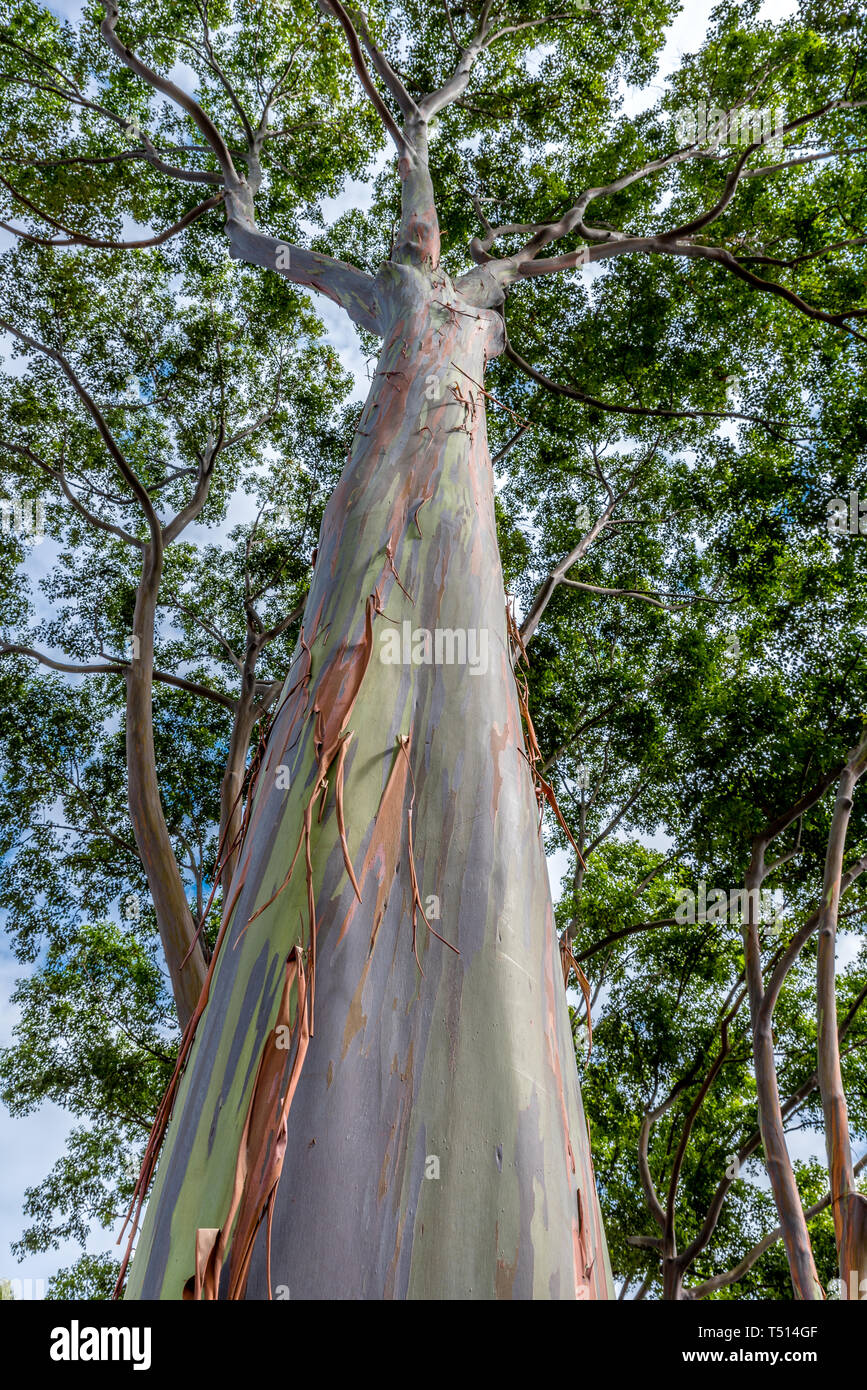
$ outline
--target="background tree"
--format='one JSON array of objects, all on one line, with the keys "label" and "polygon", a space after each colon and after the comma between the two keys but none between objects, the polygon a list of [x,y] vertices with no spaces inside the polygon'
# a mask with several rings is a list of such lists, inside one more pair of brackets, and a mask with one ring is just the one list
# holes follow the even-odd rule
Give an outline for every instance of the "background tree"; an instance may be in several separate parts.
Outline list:
[{"label": "background tree", "polygon": [[[13,1114],[26,1114],[48,1099],[65,1106],[80,1122],[52,1173],[29,1191],[25,1213],[34,1219],[15,1251],[21,1258],[70,1238],[83,1241],[92,1222],[112,1227],[128,1206],[157,1104],[172,1072],[178,1039],[164,953],[154,951],[155,908],[126,807],[130,751],[126,736],[132,619],[141,578],[137,545],[106,542],[106,527],[137,529],[110,456],[53,361],[35,352],[2,384],[2,492],[41,507],[47,535],[4,532],[3,860],[0,887],[8,935],[20,960],[38,965],[12,998],[22,1012],[15,1045],[3,1055],[4,1096]],[[219,849],[237,835],[249,768],[288,659],[290,635],[310,574],[310,551],[325,490],[345,447],[341,419],[333,412],[347,385],[312,318],[288,293],[270,311],[285,347],[279,407],[241,450],[216,460],[201,518],[214,540],[176,541],[166,554],[154,607],[153,765],[189,920],[200,925],[206,954],[214,942],[222,890],[214,875]],[[177,268],[146,253],[130,268],[106,254],[72,267],[41,252],[5,261],[6,311],[14,313],[18,332],[47,328],[75,364],[162,508],[170,487],[179,501],[194,469],[172,463],[219,414],[259,391],[270,406],[275,385],[261,341],[269,311],[234,266],[195,285],[188,277],[185,313],[174,316]],[[36,541],[53,554],[40,594],[28,594],[28,559],[40,555]],[[85,1255],[79,1274],[98,1295],[108,1266]],[[225,513],[239,498],[251,520],[225,533]],[[67,675],[34,676],[34,659]],[[223,853],[223,879],[232,875],[231,854]]]},{"label": "background tree", "polygon": [[[234,695],[153,665],[156,621],[159,604],[186,607],[179,593],[162,594],[167,553],[193,522],[218,523],[247,465],[248,485],[278,499],[288,470],[296,470],[291,489],[304,488],[301,440],[331,409],[345,382],[331,360],[333,386],[323,373],[320,388],[309,386],[316,330],[290,296],[263,303],[244,293],[239,272],[225,268],[201,282],[170,288],[172,269],[158,252],[119,265],[115,254],[90,261],[39,251],[12,256],[6,270],[8,328],[19,348],[37,360],[29,371],[9,381],[1,447],[13,496],[36,490],[60,504],[49,530],[66,547],[60,567],[44,587],[54,605],[36,635],[67,656],[59,661],[20,637],[4,644],[4,653],[30,656],[65,672],[124,676],[128,800],[135,843],[145,869],[182,1027],[188,1022],[204,984],[208,948],[200,944],[160,798],[155,757],[152,706],[153,679],[202,696],[233,712],[233,723],[221,797],[220,858],[238,836],[241,789],[251,733],[278,694],[277,683],[256,678],[260,652],[298,620],[291,604],[267,623],[255,607],[263,593],[285,603],[304,568],[298,555],[246,565],[242,600],[246,629],[238,654],[202,612],[198,620],[202,635],[231,660],[241,681]],[[191,866],[200,899],[205,867],[182,834],[183,859]],[[250,470],[269,450],[282,459],[282,469],[258,480]],[[186,291],[187,308],[173,316],[173,293]],[[106,304],[105,281],[112,281],[117,310]],[[190,584],[182,563],[174,583]],[[316,477],[307,476],[308,509]],[[295,499],[285,493],[287,517]],[[174,661],[189,654],[175,646]],[[196,563],[187,549],[186,570]]]},{"label": "background tree", "polygon": [[[706,469],[695,459],[687,475],[691,503],[686,544],[706,590],[725,596],[713,609],[693,605],[668,618],[627,594],[617,599],[617,632],[626,635],[625,660],[617,660],[607,630],[584,617],[590,596],[566,590],[553,600],[538,640],[548,640],[537,693],[551,774],[568,818],[582,826],[580,846],[592,872],[612,825],[666,833],[672,853],[649,859],[637,844],[632,859],[613,847],[605,862],[618,866],[595,887],[579,862],[560,910],[566,933],[604,1002],[597,1014],[597,1038],[617,1037],[620,1058],[638,1050],[629,1068],[678,1057],[669,1088],[660,1089],[658,1072],[644,1070],[644,1099],[627,1122],[597,1089],[592,1063],[587,1073],[595,1131],[615,1125],[617,1160],[635,1183],[643,1165],[648,1192],[653,1188],[647,1156],[657,1121],[670,1125],[656,1160],[670,1181],[668,1167],[697,1120],[691,1113],[703,1076],[715,1094],[735,1060],[732,1034],[739,1017],[728,1018],[728,1050],[711,1070],[722,1022],[735,1000],[744,1008],[743,951],[736,913],[721,954],[711,925],[676,926],[671,874],[692,885],[743,887],[757,836],[811,788],[804,816],[767,859],[783,852],[777,870],[766,882],[787,894],[778,930],[757,929],[763,979],[756,1003],[757,1022],[774,1033],[758,1076],[771,1105],[779,1074],[785,1104],[779,1124],[803,1125],[806,1077],[812,1104],[817,1084],[815,1030],[797,1054],[800,1073],[780,1061],[779,985],[816,932],[835,784],[861,729],[863,701],[863,557],[857,538],[828,531],[826,502],[840,476],[859,478],[864,464],[859,404],[836,376],[818,383],[812,402],[830,436],[830,449],[800,449],[789,459],[770,434],[756,435],[730,471],[727,442],[709,441]],[[713,1233],[718,1210],[694,1247],[710,1210],[704,1197],[701,1217],[676,1257],[674,1243],[675,1205],[662,1212],[654,1192],[655,1214],[668,1236],[645,1229],[641,1249],[668,1249],[671,1297]],[[683,1022],[676,1026],[668,1000],[651,1048],[644,1030],[622,1025],[634,1015],[623,996],[606,994],[625,968],[636,1013],[648,978],[670,983],[689,967],[674,997]],[[535,572],[549,570],[547,531],[557,528],[556,549],[575,521],[556,512],[540,478],[532,491],[543,548]],[[717,1133],[714,1178],[722,1197],[733,1186],[719,1175],[761,1150],[751,1095],[738,1091],[754,1134],[747,1151],[739,1138],[728,1159]],[[847,894],[863,870],[863,831],[853,828],[841,882]],[[680,1048],[685,1020],[700,1019],[715,1043],[697,1045],[705,1064]],[[854,1053],[852,986],[848,983],[836,1019]],[[576,663],[573,645],[578,622],[594,643],[595,665]],[[801,1006],[815,1025],[813,956],[800,984]],[[713,1010],[710,1020],[688,981],[703,978]],[[802,1199],[790,1220],[823,1197],[802,1187]],[[635,637],[636,608],[658,631]],[[863,960],[852,967],[855,999],[863,983]],[[864,1084],[850,1071],[846,1091],[860,1098]],[[859,908],[846,906],[848,927],[860,932]],[[667,527],[670,549],[679,543],[677,513]],[[798,1177],[784,1150],[780,1156],[793,1187]],[[625,1207],[608,1221],[623,1236]],[[620,1269],[635,1274],[640,1269],[626,1251]],[[735,1269],[750,1251],[745,1245],[729,1264]],[[852,1129],[864,1144],[861,1111]],[[642,1203],[633,1187],[629,1197],[633,1213]],[[829,1282],[826,1243],[822,1285]]]}]

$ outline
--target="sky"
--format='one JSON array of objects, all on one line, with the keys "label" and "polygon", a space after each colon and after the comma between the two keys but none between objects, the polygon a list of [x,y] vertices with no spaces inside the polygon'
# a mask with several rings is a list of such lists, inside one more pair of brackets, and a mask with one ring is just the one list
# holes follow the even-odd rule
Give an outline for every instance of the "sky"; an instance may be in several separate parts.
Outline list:
[{"label": "sky", "polygon": [[[49,1276],[78,1257],[81,1249],[73,1242],[45,1255],[30,1257],[19,1266],[9,1252],[10,1242],[19,1237],[23,1225],[22,1210],[25,1187],[41,1180],[61,1155],[72,1121],[58,1106],[45,1105],[33,1115],[14,1119],[0,1108],[0,1278],[25,1280],[22,1295],[40,1297]],[[656,103],[664,88],[664,79],[677,65],[681,54],[695,50],[703,41],[714,0],[686,0],[682,13],[670,28],[656,79],[644,89],[624,89],[624,112],[633,115]],[[354,329],[343,312],[320,295],[316,305],[325,325],[329,339],[355,380],[354,397],[362,400],[367,392],[368,376]],[[9,998],[22,967],[0,949],[0,1046],[10,1043],[17,1013]],[[324,200],[323,209],[327,221],[349,208],[368,206],[371,194],[370,181],[349,181],[340,197]],[[791,1135],[790,1148],[794,1158],[822,1154],[822,1142],[810,1132]],[[794,0],[765,0],[760,17],[764,20],[778,20],[794,12]],[[34,583],[51,564],[51,550],[47,543],[33,551],[30,572]],[[557,852],[549,858],[549,872],[555,897],[559,896],[560,880],[568,865],[566,854]],[[55,13],[73,21],[81,15],[81,4],[67,2],[49,6]],[[106,1233],[98,1232],[87,1246],[92,1251],[108,1250],[111,1241]],[[237,510],[228,524],[243,519]],[[9,361],[5,343],[0,350]],[[379,167],[391,156],[385,152]]]}]

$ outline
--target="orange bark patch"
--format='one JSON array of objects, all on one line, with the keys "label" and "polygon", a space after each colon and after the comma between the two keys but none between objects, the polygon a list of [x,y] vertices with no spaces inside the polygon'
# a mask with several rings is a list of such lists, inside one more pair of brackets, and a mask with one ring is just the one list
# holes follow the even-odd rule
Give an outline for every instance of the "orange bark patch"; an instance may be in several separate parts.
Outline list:
[{"label": "orange bark patch", "polygon": [[[230,1239],[232,1246],[227,1297],[235,1301],[244,1297],[255,1240],[263,1215],[267,1221],[269,1299],[271,1295],[270,1276],[270,1237],[273,1203],[285,1156],[288,1115],[297,1086],[309,1042],[309,992],[300,952],[294,946],[287,957],[284,985],[274,1029],[267,1038],[258,1067],[240,1145],[229,1211],[217,1239],[205,1241],[209,1253],[200,1268],[198,1231],[196,1281],[197,1294],[208,1301],[218,1298],[220,1276]],[[281,1030],[289,1030],[295,1048],[280,1046]],[[291,992],[296,985],[295,1025],[291,1021]]]},{"label": "orange bark patch", "polygon": [[532,774],[540,813],[540,830],[545,801],[549,804],[582,865],[586,868],[584,859],[561,812],[552,787],[542,776],[538,766],[542,759],[535,730],[529,709],[529,691],[526,677],[521,668],[527,661],[526,648],[508,605],[506,609],[508,630],[513,643],[515,658],[514,674],[520,709],[525,728],[527,751],[525,755]]},{"label": "orange bark patch", "polygon": [[498,1259],[496,1269],[496,1281],[495,1286],[497,1299],[511,1301],[513,1297],[513,1290],[518,1264],[518,1252],[516,1248],[514,1261],[510,1263],[503,1259]]},{"label": "orange bark patch", "polygon": [[570,970],[574,970],[583,994],[587,1012],[588,1046],[587,1060],[589,1061],[592,1049],[591,991],[589,981],[577,961],[572,950],[566,934],[560,940],[560,952],[563,971],[564,987],[568,987],[568,982]]},{"label": "orange bark patch", "polygon": [[366,962],[348,1010],[344,1032],[341,1060],[346,1057],[350,1045],[354,1037],[363,1030],[367,1020],[362,1010],[362,996],[368,968]]}]

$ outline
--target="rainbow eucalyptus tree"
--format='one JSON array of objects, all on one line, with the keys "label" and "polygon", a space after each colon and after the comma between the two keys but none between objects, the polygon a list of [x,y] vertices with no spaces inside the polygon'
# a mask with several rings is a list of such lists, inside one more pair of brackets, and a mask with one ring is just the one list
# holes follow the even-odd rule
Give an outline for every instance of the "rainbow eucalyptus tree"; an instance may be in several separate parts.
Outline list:
[{"label": "rainbow eucalyptus tree", "polygon": [[[23,157],[65,171],[33,187],[3,176],[14,209],[56,244],[104,244],[69,227],[73,214],[93,221],[102,206],[75,194],[69,162],[114,162],[121,187],[164,190],[199,183],[207,196],[191,207],[175,194],[175,219],[159,238],[211,225],[219,209],[231,255],[328,296],[377,348],[371,386],[342,475],[324,513],[302,628],[247,809],[243,845],[227,895],[219,940],[141,1173],[138,1214],[163,1147],[128,1283],[127,1296],[418,1298],[608,1298],[611,1288],[562,981],[571,954],[558,952],[538,815],[551,791],[543,777],[521,676],[522,636],[506,613],[487,434],[488,374],[503,354],[546,390],[556,384],[509,345],[504,307],[519,285],[563,285],[560,304],[574,293],[573,271],[626,257],[671,267],[689,293],[712,278],[745,342],[810,323],[852,350],[864,339],[852,321],[858,286],[822,258],[863,243],[825,214],[804,218],[801,183],[782,214],[766,191],[775,174],[847,156],[848,114],[864,106],[851,17],[827,44],[790,31],[740,29],[733,7],[720,6],[716,47],[678,74],[672,99],[693,117],[664,132],[656,118],[610,125],[617,76],[647,81],[672,4],[524,3],[385,7],[371,19],[335,0],[270,10],[264,31],[256,7],[201,7],[123,6],[104,0],[100,57],[82,47],[95,87],[26,57],[27,25],[14,38],[24,86],[78,110],[85,133],[101,120],[132,143],[107,155],[80,141],[73,159]],[[372,114],[396,151],[399,186],[390,246],[372,255],[362,234],[349,262],[301,244],[278,215],[325,165],[321,135],[336,91],[335,142]],[[605,401],[567,383],[572,399],[633,418],[721,420],[734,412],[708,388],[684,410],[678,401],[646,406],[624,370],[629,400]],[[429,142],[436,124],[479,154],[466,189],[466,165]],[[117,107],[173,109],[181,115],[147,134]],[[364,110],[335,85],[336,44],[358,79]],[[196,68],[198,96],[167,74],[175,57]],[[298,52],[319,100],[299,102]],[[745,118],[759,91],[774,120]],[[571,550],[550,591],[570,586]],[[531,634],[549,601],[544,593],[531,608]],[[452,245],[441,260],[441,227],[447,221]],[[820,146],[803,153],[806,129]]]},{"label": "rainbow eucalyptus tree", "polygon": [[[356,70],[398,152],[403,206],[391,254],[376,276],[264,234],[256,227],[252,173],[241,174],[226,140],[199,104],[131,52],[118,34],[118,11],[109,5],[101,33],[128,69],[189,111],[218,161],[232,254],[324,291],[382,346],[345,471],[325,510],[299,644],[271,730],[208,981],[186,1037],[174,1114],[129,1285],[131,1296],[263,1297],[274,1282],[300,1296],[606,1298],[611,1284],[578,1085],[538,815],[544,785],[533,771],[533,734],[525,741],[496,535],[493,478],[485,424],[485,368],[506,346],[501,309],[506,289],[557,229],[493,270],[485,263],[454,281],[440,266],[440,234],[427,158],[428,124],[465,90],[473,62],[499,35],[486,10],[451,79],[419,102],[412,98],[358,16],[328,5],[343,28]],[[362,44],[401,114],[396,121],[370,77]]]}]

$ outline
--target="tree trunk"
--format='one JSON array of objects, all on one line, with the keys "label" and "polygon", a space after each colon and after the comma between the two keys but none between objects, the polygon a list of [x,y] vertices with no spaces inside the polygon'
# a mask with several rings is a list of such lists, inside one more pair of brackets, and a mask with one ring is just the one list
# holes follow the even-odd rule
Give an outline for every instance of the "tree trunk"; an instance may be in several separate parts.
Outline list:
[{"label": "tree trunk", "polygon": [[154,752],[152,708],[155,606],[161,571],[161,559],[150,545],[145,551],[143,574],[138,587],[133,622],[133,654],[127,673],[126,740],[129,809],[134,835],[151,894],[181,1027],[186,1028],[204,986],[206,961],[198,943],[183,963],[195,935],[195,927],[161,805]]},{"label": "tree trunk", "polygon": [[753,1052],[757,1092],[758,1117],[766,1169],[779,1216],[796,1300],[821,1301],[824,1297],[817,1273],[808,1229],[787,1145],[779,1092],[771,1013],[763,1007],[764,993],[759,933],[759,896],[767,874],[764,861],[766,842],[760,837],[754,841],[751,863],[745,878],[748,914],[744,927],[745,963],[753,1036]]},{"label": "tree trunk", "polygon": [[839,1255],[840,1277],[842,1289],[841,1296],[845,1299],[864,1301],[867,1297],[867,1197],[854,1190],[846,1193],[840,1203],[841,1209]]},{"label": "tree trunk", "polygon": [[574,1057],[532,776],[527,762],[508,639],[481,382],[487,361],[503,348],[501,317],[462,299],[444,273],[389,263],[378,283],[388,302],[383,350],[347,466],[325,512],[302,633],[273,724],[224,921],[209,997],[185,1069],[128,1285],[127,1298],[179,1298],[192,1276],[205,1296],[267,1298],[271,1282],[277,1297],[369,1299],[609,1298],[613,1292]]},{"label": "tree trunk", "polygon": [[242,687],[234,715],[225,770],[221,783],[220,798],[219,852],[222,865],[221,878],[224,900],[229,892],[239,858],[239,848],[235,845],[241,830],[243,814],[242,794],[246,772],[246,763],[252,730],[257,716],[253,700],[254,668],[250,661],[249,652],[242,679]]},{"label": "tree trunk", "polygon": [[867,730],[854,750],[840,779],[828,841],[818,939],[817,968],[817,1072],[823,1109],[829,1180],[843,1298],[860,1298],[862,1281],[867,1281],[867,1199],[857,1191],[852,1155],[847,1102],[842,1075],[836,999],[836,943],[845,847],[856,785],[864,771],[867,760]]},{"label": "tree trunk", "polygon": [[683,1283],[684,1271],[676,1253],[663,1258],[662,1263],[663,1285],[663,1300],[668,1301],[679,1301],[684,1299]]}]

